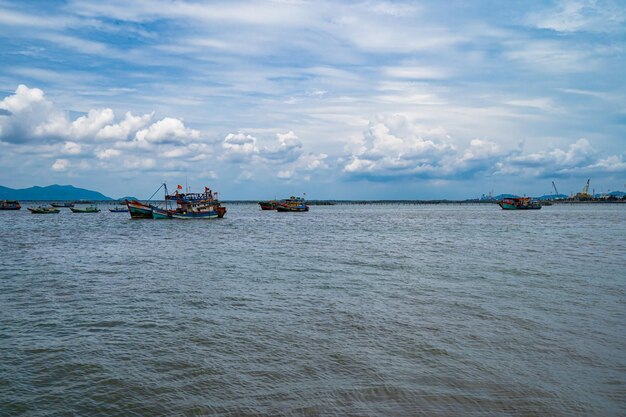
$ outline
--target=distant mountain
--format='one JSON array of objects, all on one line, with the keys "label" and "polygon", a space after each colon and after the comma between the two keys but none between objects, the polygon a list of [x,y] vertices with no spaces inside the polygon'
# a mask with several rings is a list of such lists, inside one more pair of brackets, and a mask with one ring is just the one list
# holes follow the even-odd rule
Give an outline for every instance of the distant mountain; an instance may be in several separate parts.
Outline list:
[{"label": "distant mountain", "polygon": [[8,199],[21,200],[112,200],[112,199],[98,192],[74,187],[70,185],[54,185],[43,187],[36,186],[23,189],[12,189],[4,186],[0,186],[0,200]]},{"label": "distant mountain", "polygon": [[518,198],[519,196],[511,194],[501,194],[496,196],[495,195],[494,199],[499,200],[501,200],[505,198]]}]

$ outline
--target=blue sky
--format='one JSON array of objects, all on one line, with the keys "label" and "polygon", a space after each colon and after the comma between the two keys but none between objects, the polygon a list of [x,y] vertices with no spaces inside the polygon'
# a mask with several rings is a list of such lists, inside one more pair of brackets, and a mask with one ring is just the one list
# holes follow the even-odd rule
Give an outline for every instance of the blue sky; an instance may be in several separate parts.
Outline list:
[{"label": "blue sky", "polygon": [[132,195],[145,199],[163,180],[172,186],[186,181],[196,190],[208,184],[226,199],[259,199],[306,193],[309,198],[363,199],[412,198],[470,198],[491,192],[536,195],[550,193],[553,180],[564,194],[580,191],[588,177],[595,192],[623,190],[626,184],[626,5],[622,1],[587,0],[543,1],[264,1],[46,1],[12,2],[0,0],[0,184],[16,188],[57,183],[94,189],[113,197]]}]

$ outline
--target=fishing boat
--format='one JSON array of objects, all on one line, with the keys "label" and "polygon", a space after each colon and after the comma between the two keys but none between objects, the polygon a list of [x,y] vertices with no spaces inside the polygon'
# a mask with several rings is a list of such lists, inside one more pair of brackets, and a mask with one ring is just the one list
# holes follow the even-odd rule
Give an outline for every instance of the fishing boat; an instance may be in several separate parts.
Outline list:
[{"label": "fishing boat", "polygon": [[276,210],[279,212],[305,212],[309,210],[309,206],[305,202],[304,198],[300,197],[291,196],[290,198],[283,200],[276,205]]},{"label": "fishing boat", "polygon": [[71,202],[54,202],[56,203],[51,203],[51,206],[59,208],[70,208],[75,206],[75,204]]},{"label": "fishing boat", "polygon": [[146,218],[153,219],[152,212],[152,206],[143,203],[137,200],[129,200],[131,201],[126,201],[127,209],[132,219]]},{"label": "fishing boat", "polygon": [[[176,193],[168,196],[167,190],[165,195],[166,205],[165,209],[154,206],[152,206],[152,215],[154,219],[212,219],[223,218],[226,212],[226,208],[222,206],[218,198],[217,193],[213,192],[206,186],[203,193],[179,193],[178,190],[182,190],[182,186],[178,186]],[[167,202],[176,201],[176,209],[167,209]]]},{"label": "fishing boat", "polygon": [[1,201],[0,202],[0,210],[20,210],[21,206],[19,202],[15,200],[3,200]]},{"label": "fishing boat", "polygon": [[123,206],[116,206],[112,208],[109,208],[109,211],[115,213],[123,213],[128,212],[128,208]]},{"label": "fishing boat", "polygon": [[519,197],[517,198],[504,198],[498,203],[502,209],[507,210],[524,210],[541,209],[541,205],[539,202],[531,200],[531,197]]},{"label": "fishing boat", "polygon": [[274,200],[270,200],[268,201],[262,201],[258,202],[262,210],[276,210],[276,205],[277,207],[278,202]]},{"label": "fishing boat", "polygon": [[[124,200],[124,204],[127,206],[127,210],[131,217],[131,219],[153,219],[153,214],[152,214],[154,206],[153,205],[144,203],[136,199],[131,198]],[[149,203],[151,202],[153,197],[163,188],[165,189],[165,193],[167,196],[167,188],[165,183],[163,183],[157,189],[146,201]]]},{"label": "fishing boat", "polygon": [[31,213],[36,214],[55,214],[60,212],[59,208],[47,206],[40,206],[38,207],[29,207],[27,208]]},{"label": "fishing boat", "polygon": [[96,206],[88,206],[86,207],[79,208],[75,207],[70,207],[70,210],[74,213],[96,213],[100,212],[100,208],[99,210]]}]

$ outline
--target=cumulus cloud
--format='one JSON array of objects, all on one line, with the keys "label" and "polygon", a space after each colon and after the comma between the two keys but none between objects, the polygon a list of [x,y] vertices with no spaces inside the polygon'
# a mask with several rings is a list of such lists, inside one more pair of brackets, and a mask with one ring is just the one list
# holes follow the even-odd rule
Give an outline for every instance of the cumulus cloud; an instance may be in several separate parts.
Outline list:
[{"label": "cumulus cloud", "polygon": [[420,175],[426,175],[435,171],[439,165],[439,171],[443,171],[443,163],[447,156],[452,155],[455,150],[454,145],[449,142],[447,133],[442,129],[428,129],[410,122],[403,116],[396,115],[370,123],[368,130],[364,133],[363,144],[358,153],[351,156],[349,161],[344,167],[344,172],[354,176],[389,177]]},{"label": "cumulus cloud", "polygon": [[252,160],[254,156],[259,153],[259,149],[257,145],[257,139],[253,136],[240,132],[238,133],[229,133],[224,139],[222,146],[224,153],[224,157],[231,162],[243,162]]},{"label": "cumulus cloud", "polygon": [[140,116],[135,116],[130,112],[126,112],[124,119],[118,123],[106,125],[96,134],[96,138],[106,140],[126,140],[148,124],[154,115],[154,112]]},{"label": "cumulus cloud", "polygon": [[372,123],[364,134],[361,148],[349,157],[343,167],[343,172],[352,177],[383,181],[402,178],[455,179],[468,179],[476,176],[519,175],[534,177],[571,175],[583,172],[611,172],[624,171],[623,156],[601,157],[586,139],[580,139],[564,150],[559,148],[543,151],[524,153],[521,148],[505,149],[498,142],[477,138],[473,139],[465,149],[457,149],[443,129],[426,129],[412,124],[406,118],[396,116],[391,118]]},{"label": "cumulus cloud", "polygon": [[261,152],[261,157],[271,160],[285,162],[294,162],[302,153],[302,144],[295,133],[292,130],[284,134],[280,133],[276,134],[277,142],[277,146],[269,148],[264,148]]},{"label": "cumulus cloud", "polygon": [[136,139],[141,142],[144,141],[154,143],[181,143],[191,139],[198,139],[200,135],[199,131],[185,127],[184,123],[179,119],[167,117],[156,122],[148,127],[137,132]]},{"label": "cumulus cloud", "polygon": [[[47,98],[41,89],[19,85],[13,94],[0,101],[0,142],[13,146],[16,153],[23,149],[30,154],[45,158],[57,158],[51,169],[57,172],[91,169],[95,167],[93,159],[101,161],[98,167],[105,169],[116,169],[120,166],[133,169],[152,169],[157,163],[155,156],[167,160],[185,157],[188,162],[200,161],[212,154],[212,148],[203,142],[199,131],[187,127],[181,119],[169,117],[154,121],[154,112],[141,115],[135,115],[127,111],[122,119],[117,120],[113,110],[109,108],[92,109],[71,122],[66,112],[56,107],[52,101]],[[118,165],[103,163],[114,158],[122,158]],[[66,157],[71,156],[71,163]]]},{"label": "cumulus cloud", "polygon": [[3,99],[0,103],[0,109],[4,110],[0,117],[0,141],[11,143],[22,143],[32,141],[42,134],[49,127],[59,125],[63,125],[64,116],[62,112],[54,108],[52,104],[45,96],[42,90],[35,88],[31,89],[24,85],[19,85],[14,94]]}]

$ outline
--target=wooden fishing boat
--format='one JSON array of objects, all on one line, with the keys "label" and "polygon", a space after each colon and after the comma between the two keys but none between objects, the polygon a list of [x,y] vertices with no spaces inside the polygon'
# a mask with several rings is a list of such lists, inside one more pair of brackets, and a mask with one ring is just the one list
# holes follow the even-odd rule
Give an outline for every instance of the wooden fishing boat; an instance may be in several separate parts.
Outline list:
[{"label": "wooden fishing boat", "polygon": [[541,205],[539,202],[531,200],[531,197],[519,197],[515,198],[507,198],[503,199],[498,203],[501,208],[505,210],[526,210],[541,209]]},{"label": "wooden fishing boat", "polygon": [[262,210],[276,210],[276,206],[278,205],[278,202],[274,200],[270,200],[268,201],[262,201],[258,202]]},{"label": "wooden fishing boat", "polygon": [[305,202],[304,198],[292,196],[289,198],[283,200],[276,205],[276,210],[279,212],[305,212],[309,210],[309,206]]},{"label": "wooden fishing boat", "polygon": [[41,206],[37,207],[29,207],[27,208],[31,213],[36,214],[55,214],[60,212],[59,208],[54,207],[44,206]]},{"label": "wooden fishing boat", "polygon": [[99,210],[96,206],[88,206],[86,207],[79,208],[75,207],[70,207],[70,210],[74,213],[96,213],[100,212],[100,208]]},{"label": "wooden fishing boat", "polygon": [[19,202],[15,200],[3,200],[1,201],[0,202],[0,210],[20,210],[21,206]]},{"label": "wooden fishing boat", "polygon": [[148,218],[151,219],[153,218],[152,211],[152,206],[142,203],[137,200],[131,200],[125,202],[127,207],[127,211],[128,211],[132,219]]},{"label": "wooden fishing boat", "polygon": [[223,218],[226,212],[226,208],[221,205],[217,193],[213,192],[206,186],[203,193],[179,193],[180,185],[174,195],[168,195],[166,190],[165,200],[166,204],[171,201],[176,201],[176,209],[160,208],[155,206],[151,206],[152,212],[153,219],[212,219]]},{"label": "wooden fishing boat", "polygon": [[75,204],[71,202],[54,202],[56,203],[51,203],[51,206],[59,208],[70,208],[75,206]]}]

